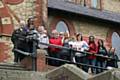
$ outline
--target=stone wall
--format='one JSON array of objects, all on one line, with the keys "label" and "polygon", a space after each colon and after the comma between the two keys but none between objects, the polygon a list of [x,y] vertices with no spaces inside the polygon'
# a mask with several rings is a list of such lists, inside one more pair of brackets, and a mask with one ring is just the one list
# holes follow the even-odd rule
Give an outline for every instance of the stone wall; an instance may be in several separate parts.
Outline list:
[{"label": "stone wall", "polygon": [[46,72],[43,73],[43,72],[26,71],[14,70],[10,70],[0,69],[0,80],[103,80],[101,79],[108,80],[120,80],[120,69],[116,69],[105,71],[101,73],[96,75],[92,75],[87,73],[80,69],[81,68],[76,67],[76,65],[68,64],[61,66],[53,70]]},{"label": "stone wall", "polygon": [[73,22],[76,29],[76,32],[82,32],[84,36],[89,37],[87,36],[93,35],[97,38],[99,39],[100,38],[104,40],[106,40],[106,36],[109,29],[109,25],[108,27],[107,25],[103,23],[103,24],[98,21],[94,21],[90,20],[92,21],[85,19],[87,20],[83,19],[80,19],[82,20],[74,20]]},{"label": "stone wall", "polygon": [[[119,9],[120,4],[120,0],[101,0],[101,5],[100,5],[102,9],[103,9],[115,12],[120,13],[120,7]],[[82,0],[67,0],[78,4],[82,3],[84,1]],[[89,6],[90,7],[91,6],[91,2],[90,1],[92,0],[85,0],[88,7]],[[82,5],[83,4],[81,4],[81,5]]]},{"label": "stone wall", "polygon": [[[113,34],[109,32],[114,28],[110,27],[113,25],[108,25],[107,23],[103,23],[99,21],[87,18],[82,17],[72,18],[68,15],[69,17],[66,16],[66,17],[62,15],[59,14],[54,15],[53,14],[49,15],[49,27],[54,27],[50,25],[52,22],[56,22],[52,20],[55,20],[56,16],[57,15],[62,18],[61,19],[61,20],[64,19],[69,20],[67,21],[71,21],[71,24],[72,22],[74,29],[75,27],[75,32],[72,33],[77,33],[82,32],[84,37],[86,38],[90,36],[90,35],[94,35],[97,39],[103,39],[105,42],[108,42],[106,41],[111,42],[108,40],[111,40],[111,36],[110,38],[111,35],[109,37],[108,34],[109,34]],[[107,45],[105,46],[109,46],[108,43],[105,44]],[[109,43],[110,44],[112,43]]]},{"label": "stone wall", "polygon": [[[35,22],[36,26],[38,26],[42,25],[42,22],[47,23],[47,0],[23,0],[23,2],[20,2],[16,4],[15,3],[13,4],[9,4],[5,3],[6,6],[7,4],[8,11],[9,13],[12,18],[12,23],[13,21],[12,26],[13,24],[12,28],[12,32],[14,28],[15,29],[19,28],[19,21],[21,20],[25,20],[23,21],[27,22],[27,19],[31,16],[36,16],[36,18]],[[2,49],[0,49],[0,54],[2,55],[1,57],[3,57],[3,55],[7,54],[8,55],[10,55],[10,57],[8,57],[12,59],[9,59],[11,63],[12,60],[13,62],[13,55],[12,51],[13,45],[10,38],[11,34],[8,34],[10,35],[0,37],[0,45]],[[7,45],[3,46],[9,50],[7,51],[4,50],[2,46],[5,44],[7,44]],[[9,30],[5,25],[6,32],[9,32]],[[4,26],[0,24],[0,31],[1,31],[0,34],[2,32],[1,29],[1,26]],[[2,60],[4,58],[1,58],[0,62],[3,61],[5,60]],[[9,48],[9,49],[7,48],[8,46]],[[7,62],[9,60],[6,60]],[[2,16],[1,14],[0,16]],[[7,59],[7,57],[5,58]],[[5,51],[5,54],[4,53]]]},{"label": "stone wall", "polygon": [[107,10],[112,11],[118,13],[120,13],[120,7],[119,9],[120,5],[120,0],[103,0],[104,5],[104,9]]},{"label": "stone wall", "polygon": [[14,57],[13,54],[12,50],[13,46],[12,41],[11,43],[10,37],[6,37],[2,36],[4,37],[0,38],[0,62],[6,62],[11,63],[12,62]]},{"label": "stone wall", "polygon": [[[28,18],[28,17],[33,16],[36,14],[35,11],[36,6],[34,5],[36,4],[35,1],[37,0],[23,0],[25,1],[19,4],[13,5],[8,5],[9,7],[18,18],[19,19],[26,21]],[[13,17],[14,25],[15,27],[13,28],[18,28],[18,22],[14,16]]]},{"label": "stone wall", "polygon": [[[18,24],[19,20],[23,20],[26,21],[27,20],[29,16],[31,16],[35,15],[35,11],[33,10],[37,7],[35,7],[35,1],[37,0],[25,0],[21,3],[12,5],[11,4],[7,4],[8,8],[9,8],[9,12],[12,17],[12,21],[14,26],[13,25],[14,29],[15,29],[19,27],[19,22]],[[12,62],[14,57],[13,54],[12,50],[13,46],[13,44],[12,44],[10,36],[4,36],[0,37],[0,47],[1,45],[0,54],[0,62]]]},{"label": "stone wall", "polygon": [[0,80],[46,80],[44,77],[43,75],[42,77],[43,73],[42,74],[38,72],[26,71],[12,70],[1,70],[0,68]]}]

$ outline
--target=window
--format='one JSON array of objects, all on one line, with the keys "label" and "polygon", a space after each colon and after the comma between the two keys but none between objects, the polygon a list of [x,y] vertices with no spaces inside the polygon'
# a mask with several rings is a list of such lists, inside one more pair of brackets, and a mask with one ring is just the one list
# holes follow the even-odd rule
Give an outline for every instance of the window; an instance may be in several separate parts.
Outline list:
[{"label": "window", "polygon": [[120,44],[120,37],[118,33],[117,32],[113,32],[112,37],[112,47],[116,48],[115,49],[116,54],[119,56],[120,59],[120,45],[117,44]]},{"label": "window", "polygon": [[66,1],[74,3],[76,3],[76,0],[64,0]]},{"label": "window", "polygon": [[65,1],[77,4],[78,5],[86,6],[86,0],[63,0]]},{"label": "window", "polygon": [[101,0],[91,0],[91,6],[92,8],[101,9]]},{"label": "window", "polygon": [[56,26],[56,30],[59,32],[69,32],[68,28],[65,22],[63,21],[59,21]]},{"label": "window", "polygon": [[112,0],[115,1],[120,1],[120,0]]},{"label": "window", "polygon": [[[63,0],[65,1],[76,4],[76,5],[80,5],[93,8],[98,9],[102,9],[102,0]],[[91,5],[90,6],[90,4],[91,4]]]}]

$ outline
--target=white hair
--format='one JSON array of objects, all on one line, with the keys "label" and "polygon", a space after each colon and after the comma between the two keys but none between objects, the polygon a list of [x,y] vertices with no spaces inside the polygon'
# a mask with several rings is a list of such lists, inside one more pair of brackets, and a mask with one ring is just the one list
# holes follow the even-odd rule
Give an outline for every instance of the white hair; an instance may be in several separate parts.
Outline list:
[{"label": "white hair", "polygon": [[45,30],[44,27],[45,26],[40,26],[39,25],[38,30]]},{"label": "white hair", "polygon": [[58,33],[56,29],[51,31],[53,32],[51,33]]},{"label": "white hair", "polygon": [[22,20],[21,19],[20,24],[26,24],[24,20]]}]

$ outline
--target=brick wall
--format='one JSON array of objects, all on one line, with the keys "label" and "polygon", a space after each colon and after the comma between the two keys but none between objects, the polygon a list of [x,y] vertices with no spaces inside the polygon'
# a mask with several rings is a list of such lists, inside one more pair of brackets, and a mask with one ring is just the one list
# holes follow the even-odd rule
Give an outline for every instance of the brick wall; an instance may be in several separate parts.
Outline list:
[{"label": "brick wall", "polygon": [[[72,24],[72,27],[74,27],[75,30],[74,30],[71,28],[68,29],[72,29],[72,33],[75,33],[82,32],[85,40],[86,38],[88,42],[88,38],[90,35],[94,35],[96,39],[96,44],[97,42],[98,39],[103,39],[105,42],[105,44],[108,50],[111,45],[111,38],[113,31],[111,31],[115,28],[111,26],[114,26],[112,25],[108,25],[107,23],[103,23],[99,21],[90,19],[87,19],[83,17],[77,18],[79,17],[75,18],[67,17],[66,15],[66,17],[62,15],[58,14],[55,15],[58,15],[62,18],[64,18],[67,22],[68,20],[68,23]],[[49,27],[51,27],[56,26],[56,22],[57,20],[56,16],[52,14],[50,15],[49,16]],[[51,22],[53,25],[51,26]],[[116,29],[118,29],[117,26]],[[71,25],[67,25],[70,26],[71,26]]]},{"label": "brick wall", "polygon": [[98,21],[91,20],[87,19],[82,19],[82,18],[78,20],[73,20],[74,25],[76,30],[76,32],[82,32],[85,39],[87,39],[88,42],[88,38],[90,35],[94,35],[96,39],[96,44],[98,39],[103,39],[105,43],[106,48],[107,48],[108,50],[111,45],[111,37],[112,31],[110,30],[114,29],[110,27],[113,25],[108,25],[104,23],[102,23]]},{"label": "brick wall", "polygon": [[[4,26],[2,25],[4,24],[0,24],[0,26],[2,33],[4,31],[4,33],[8,33],[8,31],[11,35],[11,32],[9,32],[13,30],[13,27],[15,29],[19,27],[18,24],[19,20],[21,19],[26,21],[29,16],[35,15],[35,11],[33,11],[35,7],[35,5],[34,1],[37,1],[35,0],[24,0],[21,4],[21,2],[18,4],[11,4],[13,5],[9,4],[4,4],[7,5],[9,9],[8,8],[8,12],[5,13],[8,13],[9,11],[9,14],[12,18],[12,23],[13,21],[12,25],[13,25],[11,29],[9,26]],[[10,37],[2,36],[0,39],[0,62],[12,62],[14,57],[12,51],[13,46],[11,42]],[[3,26],[4,27],[4,30],[2,30],[3,28],[1,28]],[[1,14],[0,16],[2,16]]]},{"label": "brick wall", "polygon": [[[36,2],[35,2],[36,0],[24,0],[25,1],[19,4],[16,4],[16,5],[11,5],[10,4],[8,5],[12,12],[14,13],[14,15],[13,14],[11,14],[12,15],[12,18],[14,22],[13,24],[14,24],[14,27],[15,29],[18,28],[19,26],[18,26],[18,21],[17,18],[20,20],[21,19],[26,21],[28,19],[29,16],[33,16],[36,15],[35,8],[37,7],[35,6],[36,5]],[[17,16],[15,17],[15,16]],[[16,17],[17,17],[17,18]]]},{"label": "brick wall", "polygon": [[[36,66],[37,70],[38,71],[43,72],[47,71],[46,58],[45,57],[46,51],[41,49],[38,49],[37,52],[37,56],[36,61],[37,63],[36,64],[37,68]],[[32,69],[32,57],[29,56],[25,58],[21,61],[21,65],[25,67],[27,69],[33,70]]]},{"label": "brick wall", "polygon": [[48,19],[49,24],[48,22],[50,29],[51,30],[56,29],[56,26],[59,21],[64,21],[67,26],[68,24],[68,28],[70,35],[74,35],[75,29],[71,20],[65,19],[64,17],[56,16],[52,17],[54,16],[49,16],[49,21]]},{"label": "brick wall", "polygon": [[[27,21],[28,17],[32,16],[36,16],[37,20],[36,18],[36,24],[37,26],[41,25],[43,21],[41,20],[44,19],[44,22],[47,22],[47,6],[46,8],[47,4],[47,0],[25,0],[22,2],[23,1],[19,2],[19,4],[15,2],[15,3],[11,5],[11,4],[5,4],[8,6],[9,10],[9,15],[13,16],[12,17],[12,21],[13,23],[11,24],[15,26],[13,26],[12,31],[14,27],[14,29],[15,29],[19,27],[19,20],[22,20]],[[9,58],[11,62],[12,60],[13,62],[13,55],[12,50],[11,50],[13,46],[12,45],[10,38],[11,37],[7,37],[3,36],[2,37],[0,41],[0,47],[1,45],[0,49],[1,47],[0,52],[0,60],[1,58],[0,62],[6,60],[7,62]],[[6,28],[5,31],[5,32],[9,32],[9,28],[8,27],[4,27]],[[0,34],[1,32],[1,28],[2,30],[1,26],[3,26],[0,22]],[[10,54],[10,56],[8,59],[8,55]],[[8,0],[9,2],[10,3],[10,1]],[[16,0],[11,0],[14,1]]]},{"label": "brick wall", "polygon": [[[10,38],[8,37],[2,37],[0,40],[0,62],[12,62],[13,61],[13,57],[12,48],[13,47],[11,41],[10,43]],[[7,40],[7,41],[6,42],[6,40]]]}]

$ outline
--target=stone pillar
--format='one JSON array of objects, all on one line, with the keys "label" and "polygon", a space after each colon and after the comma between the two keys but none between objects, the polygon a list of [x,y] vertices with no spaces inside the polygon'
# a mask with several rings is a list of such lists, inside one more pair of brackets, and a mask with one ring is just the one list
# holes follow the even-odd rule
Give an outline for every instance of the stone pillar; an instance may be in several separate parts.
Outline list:
[{"label": "stone pillar", "polygon": [[35,4],[36,2],[35,13],[36,19],[35,23],[36,27],[40,26],[42,22],[42,0],[36,0]]},{"label": "stone pillar", "polygon": [[102,0],[100,0],[100,10],[103,10],[104,8],[104,1]]},{"label": "stone pillar", "polygon": [[42,25],[46,26],[47,22],[47,0],[36,0],[36,11],[35,9],[36,13],[36,22],[35,23],[37,27]]},{"label": "stone pillar", "polygon": [[0,18],[0,37],[2,33],[2,28],[1,17]]},{"label": "stone pillar", "polygon": [[10,50],[11,50],[9,44],[10,46],[9,42],[5,41],[0,41],[0,62],[5,62],[9,59],[7,58],[10,58],[10,54],[9,56]]},{"label": "stone pillar", "polygon": [[[46,52],[45,50],[38,49],[37,52],[37,66],[36,64],[37,68],[37,71],[43,72],[46,71],[46,66],[47,68],[46,64],[46,60],[45,56]],[[29,56],[25,58],[21,61],[21,65],[27,69],[30,70],[32,69],[32,58]]]},{"label": "stone pillar", "polygon": [[91,5],[91,0],[85,0],[86,6],[87,7],[89,7],[90,9]]},{"label": "stone pillar", "polygon": [[47,8],[48,4],[48,0],[41,0],[43,1],[42,8],[42,16],[43,14],[42,19],[42,25],[44,25],[47,30],[49,30],[48,27],[48,6]]},{"label": "stone pillar", "polygon": [[37,50],[37,71],[43,72],[46,71],[46,66],[47,68],[46,63],[46,56],[45,58],[46,51],[41,49]]}]

